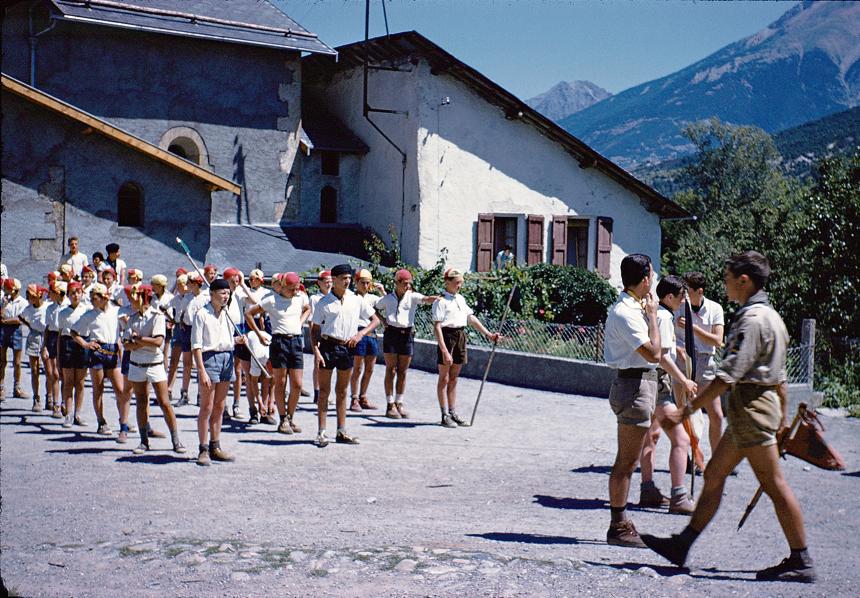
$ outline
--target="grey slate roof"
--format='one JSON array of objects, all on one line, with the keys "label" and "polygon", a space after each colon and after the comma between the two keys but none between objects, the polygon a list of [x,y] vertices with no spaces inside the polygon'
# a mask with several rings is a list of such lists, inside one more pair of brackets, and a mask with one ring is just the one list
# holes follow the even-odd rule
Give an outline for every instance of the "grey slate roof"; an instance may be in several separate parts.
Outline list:
[{"label": "grey slate roof", "polygon": [[369,147],[342,122],[322,107],[320,102],[314,101],[310,98],[302,103],[302,125],[303,131],[310,140],[312,149],[363,154],[369,152]]},{"label": "grey slate roof", "polygon": [[335,51],[301,26],[268,0],[51,0],[60,14],[55,19],[167,34],[216,40],[234,43],[285,49],[304,52],[335,55]]},{"label": "grey slate roof", "polygon": [[220,267],[233,266],[247,273],[259,263],[265,274],[270,275],[275,272],[293,271],[299,273],[317,270],[322,264],[329,268],[340,263],[349,263],[353,265],[362,260],[347,254],[298,249],[280,226],[275,224],[247,225],[215,225],[210,226],[209,249],[206,256],[206,263],[213,263]]}]

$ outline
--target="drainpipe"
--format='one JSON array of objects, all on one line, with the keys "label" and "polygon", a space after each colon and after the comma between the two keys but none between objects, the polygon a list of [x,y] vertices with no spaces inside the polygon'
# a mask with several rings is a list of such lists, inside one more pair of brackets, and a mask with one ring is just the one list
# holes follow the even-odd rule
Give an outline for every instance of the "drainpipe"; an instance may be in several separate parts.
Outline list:
[{"label": "drainpipe", "polygon": [[46,28],[38,33],[34,32],[33,11],[40,2],[34,2],[30,7],[28,12],[29,28],[30,62],[30,85],[35,88],[36,66],[36,54],[37,38],[51,31],[56,26],[56,21],[51,17],[51,24]]},{"label": "drainpipe", "polygon": [[[370,0],[365,0],[365,41],[363,67],[363,116],[369,123],[401,156],[401,212],[398,243],[401,260],[403,253],[403,235],[404,231],[406,199],[405,192],[405,180],[407,161],[407,155],[369,116],[370,112],[379,112],[391,114],[406,114],[401,111],[370,108],[368,101],[369,50],[368,39],[369,41]],[[387,15],[386,17],[386,29],[387,27]]]}]

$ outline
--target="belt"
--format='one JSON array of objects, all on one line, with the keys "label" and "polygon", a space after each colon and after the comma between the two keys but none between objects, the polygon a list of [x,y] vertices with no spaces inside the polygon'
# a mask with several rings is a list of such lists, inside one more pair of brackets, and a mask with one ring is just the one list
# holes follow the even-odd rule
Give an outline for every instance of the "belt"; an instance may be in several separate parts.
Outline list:
[{"label": "belt", "polygon": [[[280,338],[290,340],[298,337],[301,335],[295,334],[286,334],[276,333],[271,336],[274,338]],[[322,337],[325,338],[327,337]]]},{"label": "belt", "polygon": [[106,355],[117,355],[118,351],[114,350],[107,349],[102,345],[115,346],[117,345],[106,343],[100,343],[100,347],[93,350]]},{"label": "belt", "polygon": [[650,372],[657,372],[653,369],[647,368],[630,368],[626,369],[618,369],[617,374],[618,378],[633,379],[639,379],[646,376]]},{"label": "belt", "polygon": [[465,327],[442,327],[440,328],[444,331],[460,331],[465,330]]},{"label": "belt", "polygon": [[391,325],[386,325],[386,331],[390,330],[401,334],[405,334],[412,331],[412,327],[402,327]]},{"label": "belt", "polygon": [[164,361],[153,363],[140,363],[130,360],[129,359],[129,363],[137,367],[143,368],[155,366],[159,365],[163,365]]},{"label": "belt", "polygon": [[345,345],[349,342],[347,340],[343,340],[332,337],[327,335],[323,335],[321,340],[326,342],[331,343],[338,345]]}]

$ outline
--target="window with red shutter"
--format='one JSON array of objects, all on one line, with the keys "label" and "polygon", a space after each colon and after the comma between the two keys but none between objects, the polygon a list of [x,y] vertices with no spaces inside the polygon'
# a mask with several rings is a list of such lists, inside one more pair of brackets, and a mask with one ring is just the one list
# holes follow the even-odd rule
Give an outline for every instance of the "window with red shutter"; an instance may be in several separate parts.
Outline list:
[{"label": "window with red shutter", "polygon": [[535,265],[544,261],[544,253],[545,249],[544,242],[544,216],[540,215],[528,215],[527,220],[527,265]]},{"label": "window with red shutter", "polygon": [[563,265],[567,264],[568,246],[568,242],[567,238],[568,232],[568,216],[553,216],[552,231],[552,252],[551,263],[557,265]]},{"label": "window with red shutter", "polygon": [[493,248],[494,218],[494,214],[479,214],[477,226],[476,267],[476,272],[487,272],[491,271],[494,257]]},{"label": "window with red shutter", "polygon": [[606,278],[610,278],[610,258],[612,246],[612,228],[613,222],[612,218],[604,217],[597,217],[596,271]]}]

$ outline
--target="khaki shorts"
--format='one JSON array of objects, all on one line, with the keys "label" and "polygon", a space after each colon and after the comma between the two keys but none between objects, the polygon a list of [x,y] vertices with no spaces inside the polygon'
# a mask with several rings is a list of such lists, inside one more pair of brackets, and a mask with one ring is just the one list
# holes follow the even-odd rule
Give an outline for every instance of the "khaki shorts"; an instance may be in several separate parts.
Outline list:
[{"label": "khaki shorts", "polygon": [[630,425],[648,428],[651,424],[651,420],[654,412],[658,386],[656,370],[645,374],[640,378],[615,378],[610,391],[609,402],[619,424]]},{"label": "khaki shorts", "polygon": [[715,379],[716,369],[715,357],[713,353],[697,353],[696,360],[696,377],[695,381],[698,386],[704,387],[703,383],[711,381]]},{"label": "khaki shorts", "polygon": [[782,410],[778,395],[774,387],[749,384],[736,384],[729,394],[727,415],[728,421],[727,433],[736,447],[740,449],[758,446],[768,446],[776,443],[776,436],[782,417]]}]

